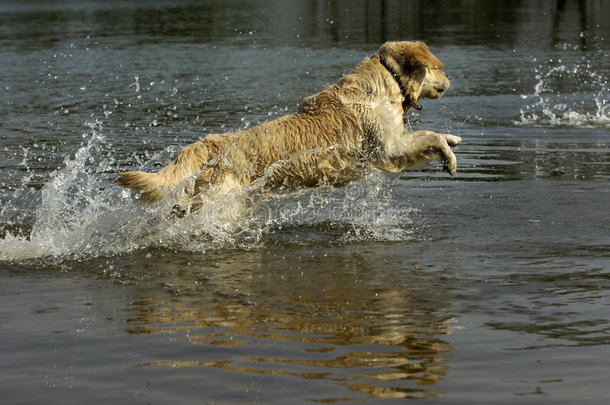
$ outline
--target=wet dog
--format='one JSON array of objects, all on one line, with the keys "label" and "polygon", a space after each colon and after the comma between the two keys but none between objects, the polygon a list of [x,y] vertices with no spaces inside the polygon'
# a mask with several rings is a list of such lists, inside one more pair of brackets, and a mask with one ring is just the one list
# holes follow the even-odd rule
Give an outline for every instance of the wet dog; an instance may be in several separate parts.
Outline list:
[{"label": "wet dog", "polygon": [[358,178],[367,168],[375,168],[388,172],[399,172],[409,169],[425,168],[433,159],[442,162],[447,172],[454,176],[457,169],[457,160],[451,148],[460,144],[461,138],[453,135],[424,131],[408,132],[402,118],[411,108],[422,109],[419,100],[423,98],[436,99],[442,96],[450,85],[450,77],[442,71],[443,63],[433,55],[424,42],[399,42],[387,42],[373,55],[365,59],[337,83],[314,95],[304,98],[297,113],[279,118],[236,133],[212,134],[182,149],[171,163],[157,173],[127,172],[119,175],[119,184],[139,191],[142,201],[151,202],[166,198],[170,193],[183,196],[194,210],[197,205],[193,197],[207,193],[224,193],[243,188],[255,182],[271,187],[283,185],[293,187],[324,185],[340,185]]}]

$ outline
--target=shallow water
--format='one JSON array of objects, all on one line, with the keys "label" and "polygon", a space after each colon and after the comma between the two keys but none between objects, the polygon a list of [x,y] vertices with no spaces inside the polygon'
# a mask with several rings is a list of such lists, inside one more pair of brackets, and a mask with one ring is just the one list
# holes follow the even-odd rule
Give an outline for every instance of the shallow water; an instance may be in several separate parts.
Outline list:
[{"label": "shallow water", "polygon": [[[143,403],[249,403],[388,402],[418,399],[433,403],[605,403],[610,397],[606,382],[610,351],[610,223],[607,206],[610,195],[609,6],[600,2],[498,3],[492,11],[485,2],[460,2],[450,9],[432,2],[307,2],[190,2],[78,2],[4,2],[0,7],[1,103],[0,146],[0,354],[0,391],[6,403]],[[449,132],[465,138],[457,153],[460,172],[451,179],[436,165],[429,170],[392,175],[374,172],[346,187],[266,192],[252,196],[226,196],[210,202],[197,216],[168,220],[171,203],[145,208],[113,183],[118,172],[136,168],[150,170],[164,166],[180,147],[209,133],[238,130],[295,111],[299,99],[337,80],[387,39],[425,39],[452,77],[452,87],[443,99],[423,102],[424,109],[407,116],[409,126]],[[233,204],[245,205],[248,215],[230,215]]]}]

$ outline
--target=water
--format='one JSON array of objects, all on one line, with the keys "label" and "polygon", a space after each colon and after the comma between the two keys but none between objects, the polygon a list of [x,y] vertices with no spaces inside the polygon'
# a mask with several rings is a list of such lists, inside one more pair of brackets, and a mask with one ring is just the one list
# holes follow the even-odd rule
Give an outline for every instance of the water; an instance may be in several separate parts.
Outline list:
[{"label": "water", "polygon": [[[610,7],[601,2],[498,3],[492,11],[485,2],[461,2],[450,9],[430,2],[225,2],[76,2],[4,2],[0,7],[1,103],[0,146],[0,351],[0,390],[5,403],[243,403],[396,402],[414,398],[433,403],[601,403],[608,401],[610,248],[608,136],[610,127],[608,46]],[[423,102],[424,109],[407,116],[411,127],[446,131],[465,138],[457,153],[460,172],[451,179],[437,165],[424,172],[391,175],[374,172],[346,187],[244,194],[212,199],[198,215],[179,219],[167,218],[171,203],[146,208],[113,183],[117,172],[134,169],[154,170],[166,164],[180,147],[209,133],[238,130],[294,111],[300,98],[336,81],[387,39],[424,39],[446,65],[453,85],[444,99]],[[240,216],[227,209],[237,204],[247,213]]]}]

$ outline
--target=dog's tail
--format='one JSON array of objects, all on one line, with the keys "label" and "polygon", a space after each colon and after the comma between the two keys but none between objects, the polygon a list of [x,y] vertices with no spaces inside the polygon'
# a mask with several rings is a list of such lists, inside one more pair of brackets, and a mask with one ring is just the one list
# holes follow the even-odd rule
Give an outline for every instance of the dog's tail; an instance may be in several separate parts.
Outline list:
[{"label": "dog's tail", "polygon": [[185,193],[192,193],[193,182],[187,181],[201,171],[203,166],[209,162],[209,153],[207,147],[200,141],[184,148],[179,153],[172,163],[156,173],[151,173],[139,171],[135,171],[120,173],[117,181],[121,186],[138,190],[142,200],[148,203],[158,201],[166,198],[170,192],[177,191],[181,187]]},{"label": "dog's tail", "polygon": [[119,174],[119,178],[117,182],[122,186],[138,190],[140,192],[142,200],[146,202],[153,202],[166,198],[171,188],[171,184],[167,180],[161,173],[150,173],[139,171],[132,171]]}]

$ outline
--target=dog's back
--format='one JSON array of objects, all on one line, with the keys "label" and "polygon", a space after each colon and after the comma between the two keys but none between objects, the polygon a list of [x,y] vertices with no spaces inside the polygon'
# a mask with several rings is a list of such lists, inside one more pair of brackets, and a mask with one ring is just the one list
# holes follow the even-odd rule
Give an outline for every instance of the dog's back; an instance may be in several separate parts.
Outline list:
[{"label": "dog's back", "polygon": [[156,173],[136,171],[119,174],[118,183],[126,187],[138,190],[143,201],[152,202],[164,199],[171,191],[182,191],[193,196],[212,185],[221,185],[223,191],[247,186],[253,179],[264,178],[265,185],[312,186],[322,183],[342,183],[353,177],[354,164],[361,147],[363,130],[358,119],[351,109],[342,104],[333,89],[329,88],[304,100],[298,114],[285,116],[233,134],[213,134],[182,149],[172,163]]}]

